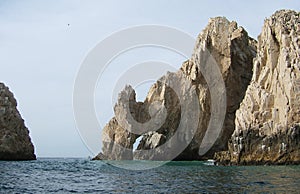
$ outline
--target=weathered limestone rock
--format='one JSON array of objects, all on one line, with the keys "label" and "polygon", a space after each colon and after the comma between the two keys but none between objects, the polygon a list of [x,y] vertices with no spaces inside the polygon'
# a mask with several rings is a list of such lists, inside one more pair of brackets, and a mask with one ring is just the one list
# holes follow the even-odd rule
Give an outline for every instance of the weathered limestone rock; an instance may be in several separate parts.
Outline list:
[{"label": "weathered limestone rock", "polygon": [[[110,122],[104,127],[103,132],[102,141],[103,145],[102,149],[103,153],[101,153],[94,159],[117,160],[133,160],[133,155],[132,148],[133,150],[133,145],[138,135],[134,134],[127,130],[117,122],[122,120],[115,117],[110,120]],[[138,122],[142,122],[148,118],[147,111],[145,111],[145,107],[143,103],[139,102],[136,102],[136,95],[134,91],[131,86],[127,86],[119,95],[118,102],[114,108],[116,116],[125,117],[129,114]],[[123,108],[129,106],[130,112],[125,112],[127,111]]]},{"label": "weathered limestone rock", "polygon": [[[219,17],[210,20],[209,24],[199,36],[196,45],[192,59],[191,57],[192,64],[201,64],[201,45],[205,45],[208,49],[218,65],[220,70],[226,87],[227,105],[226,113],[222,131],[219,137],[212,148],[204,156],[191,158],[194,159],[204,159],[211,158],[216,151],[222,150],[226,150],[227,146],[225,142],[229,139],[234,129],[235,112],[238,108],[240,103],[244,96],[252,75],[252,61],[256,54],[256,41],[248,36],[247,32],[241,27],[237,26],[237,22],[229,22],[225,17]],[[185,71],[187,69],[193,69],[193,67],[183,66],[183,70],[187,73],[187,75],[197,83],[199,94],[199,101],[201,105],[201,112],[204,114],[201,116],[197,134],[195,136],[194,140],[188,149],[186,155],[192,155],[196,156],[201,142],[206,131],[210,117],[211,102],[209,89],[202,75],[197,70],[195,74],[193,71]],[[190,154],[190,150],[195,150]],[[182,159],[186,159],[184,155]]]},{"label": "weathered limestone rock", "polygon": [[[164,107],[165,107],[166,117],[161,116],[163,112],[161,108],[157,108],[159,114],[158,114],[157,118],[161,118],[155,123],[161,123],[160,127],[159,125],[151,128],[157,130],[151,131],[144,135],[137,149],[134,153],[134,159],[153,160],[171,160],[184,151],[184,148],[188,146],[193,139],[193,135],[196,131],[198,126],[196,121],[199,121],[199,115],[197,116],[196,112],[199,111],[199,106],[196,86],[189,80],[188,80],[186,75],[181,70],[175,73],[168,73],[157,81],[151,88],[144,102],[147,108],[152,106],[150,105],[157,103]],[[151,119],[154,119],[153,115]]]},{"label": "weathered limestone rock", "polygon": [[0,160],[32,160],[36,159],[34,152],[34,147],[29,136],[29,132],[24,124],[24,120],[22,119],[20,114],[17,109],[17,103],[13,95],[6,86],[2,83],[0,83]]},{"label": "weathered limestone rock", "polygon": [[265,21],[261,35],[259,35],[257,56],[254,61],[253,76],[240,107],[236,112],[235,126],[235,130],[228,144],[229,151],[216,154],[215,158],[219,163],[228,164],[277,164],[300,163],[300,95],[300,16],[298,12],[287,10],[282,10],[277,12]]},{"label": "weathered limestone rock", "polygon": [[[120,94],[118,103],[115,108],[115,116],[105,127],[103,131],[103,153],[99,154],[98,159],[108,159],[112,160],[131,159],[133,158],[138,159],[156,160],[167,159],[169,153],[166,149],[176,146],[181,149],[180,145],[184,145],[191,136],[190,128],[196,123],[196,131],[194,137],[188,147],[177,156],[174,160],[191,160],[211,158],[216,151],[227,150],[227,142],[231,135],[234,129],[235,112],[239,107],[252,76],[252,61],[256,54],[256,43],[247,33],[242,27],[238,27],[236,22],[229,22],[225,17],[218,17],[210,20],[208,25],[200,35],[197,40],[193,55],[190,60],[184,62],[180,70],[175,73],[169,73],[152,86],[144,102],[135,102],[135,94],[132,88],[128,87]],[[209,88],[199,68],[201,63],[205,63],[202,50],[204,46],[207,49],[218,65],[226,87],[227,101],[226,114],[223,128],[219,137],[212,148],[205,155],[201,156],[198,154],[200,145],[207,129],[210,118],[211,100]],[[157,118],[164,118],[164,122],[160,125],[150,124],[146,128],[153,127],[154,131],[146,131],[141,134],[135,134],[131,132],[136,129],[138,125],[131,126],[129,120],[131,115],[138,122],[145,123],[154,118],[155,114],[163,115],[164,111],[167,113],[165,117],[161,116]],[[182,110],[183,107],[179,98],[187,99],[191,99],[192,92],[196,92],[197,96],[196,100],[199,105],[200,115],[196,116],[192,110]],[[136,151],[132,154],[133,145],[135,141],[140,135],[144,135]],[[194,100],[187,100],[184,105],[188,107],[196,107]],[[180,91],[175,92],[174,88],[167,86],[171,82],[175,82]],[[176,133],[181,123],[187,126],[184,132]],[[156,152],[150,151],[146,154],[140,150],[152,150],[157,148]],[[189,112],[187,117],[181,117],[184,111]],[[176,145],[171,140],[175,133]],[[160,150],[161,145],[167,145],[166,148]],[[126,111],[127,106],[129,106],[130,112]],[[156,103],[158,107],[152,106]],[[192,83],[190,85],[186,84],[188,82]],[[161,153],[165,153],[163,158]],[[150,111],[154,107],[154,111]]]},{"label": "weathered limestone rock", "polygon": [[[180,109],[175,106],[171,106],[171,111],[168,111],[173,115],[170,121],[160,129],[157,132],[165,137],[162,143],[168,141],[168,137],[173,135],[179,122],[199,122],[193,141],[189,145],[182,153],[175,158],[175,160],[195,160],[211,158],[214,152],[227,149],[226,141],[229,139],[234,129],[234,114],[244,96],[244,94],[252,76],[252,61],[256,53],[256,48],[255,41],[248,36],[246,31],[242,27],[238,27],[236,22],[229,22],[225,17],[218,17],[210,20],[209,24],[199,36],[197,40],[193,55],[191,59],[183,64],[180,70],[191,80],[196,89],[200,106],[200,115],[198,119],[188,118],[180,119]],[[203,63],[203,58],[201,50],[204,44],[219,66],[226,87],[227,101],[227,109],[223,128],[219,137],[212,148],[205,155],[201,156],[198,154],[200,145],[207,129],[210,118],[210,110],[211,102],[209,89],[205,79],[198,68],[202,66],[197,64]],[[177,97],[166,92],[161,86],[157,84],[151,88],[146,100],[146,103],[163,96],[162,100],[171,101]],[[138,149],[148,149],[152,147],[141,145],[147,145],[147,142],[151,142],[156,132],[152,135],[148,135],[142,139],[141,143]],[[138,159],[145,157],[137,156]]]}]

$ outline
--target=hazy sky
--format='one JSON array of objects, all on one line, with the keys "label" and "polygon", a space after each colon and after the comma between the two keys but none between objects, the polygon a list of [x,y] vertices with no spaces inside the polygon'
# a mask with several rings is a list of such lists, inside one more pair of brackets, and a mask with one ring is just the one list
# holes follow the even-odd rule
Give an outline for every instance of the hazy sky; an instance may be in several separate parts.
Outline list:
[{"label": "hazy sky", "polygon": [[[154,0],[148,1],[138,0],[134,1],[130,0],[86,1],[73,0],[65,1],[26,1],[0,0],[0,81],[5,83],[14,94],[18,102],[18,108],[29,130],[38,157],[83,157],[92,156],[82,141],[76,128],[72,105],[72,95],[75,77],[81,63],[89,51],[99,42],[114,32],[128,27],[147,24],[154,24],[171,26],[186,32],[195,37],[206,25],[210,17],[225,16],[230,20],[234,20],[244,27],[252,37],[256,38],[260,32],[265,18],[271,15],[275,10],[287,8],[299,11],[300,5],[300,0],[260,0],[246,1],[234,0],[178,1]],[[154,59],[168,62],[178,69],[184,58],[173,53],[149,48],[147,50],[139,49],[120,58],[112,63],[105,77],[100,81],[95,93],[96,108],[100,123],[104,125],[113,114],[111,104],[111,83],[118,78],[118,74],[122,73],[133,64],[142,60]],[[149,83],[140,88],[139,99],[143,99]]]}]

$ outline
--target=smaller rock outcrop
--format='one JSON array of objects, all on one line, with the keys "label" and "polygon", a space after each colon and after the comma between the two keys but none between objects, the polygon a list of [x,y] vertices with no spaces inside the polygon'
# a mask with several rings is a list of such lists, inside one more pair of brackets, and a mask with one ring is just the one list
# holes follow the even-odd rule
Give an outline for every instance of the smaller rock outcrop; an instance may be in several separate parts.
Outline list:
[{"label": "smaller rock outcrop", "polygon": [[24,121],[21,116],[17,109],[17,104],[16,100],[13,95],[6,86],[2,83],[0,83],[0,160],[32,160],[36,159],[34,152],[34,147],[29,136],[29,132],[24,123]]},{"label": "smaller rock outcrop", "polygon": [[[120,121],[126,121],[127,116],[132,116],[136,121],[141,122],[145,121],[149,117],[146,114],[148,111],[143,110],[145,109],[144,104],[140,102],[136,102],[136,96],[135,92],[131,86],[126,86],[126,88],[119,94],[118,101],[114,108],[115,114],[116,116],[112,118],[109,122],[104,128],[102,134],[102,141],[103,145],[102,149],[103,153],[98,154],[94,159],[115,160],[133,160],[133,152],[132,154],[133,145],[138,135],[132,133],[125,128],[126,124],[122,123],[119,124]],[[127,112],[125,108],[128,108],[129,112]]]},{"label": "smaller rock outcrop", "polygon": [[235,130],[228,144],[229,151],[217,153],[215,156],[217,163],[224,164],[293,164],[300,163],[300,64],[300,16],[299,12],[287,10],[282,10],[277,12],[265,21],[261,35],[259,35],[257,56],[254,61],[253,76],[250,84],[247,89],[245,97],[236,113],[235,126]]}]

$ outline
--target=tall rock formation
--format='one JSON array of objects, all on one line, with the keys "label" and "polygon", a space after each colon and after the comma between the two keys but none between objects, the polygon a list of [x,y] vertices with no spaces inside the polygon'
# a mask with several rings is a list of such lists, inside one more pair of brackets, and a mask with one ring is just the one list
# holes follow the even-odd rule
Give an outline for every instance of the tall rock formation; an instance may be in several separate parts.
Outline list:
[{"label": "tall rock formation", "polygon": [[253,75],[251,82],[246,92],[245,97],[236,113],[235,125],[235,130],[228,144],[230,151],[217,153],[215,157],[218,163],[229,164],[277,164],[300,163],[300,16],[298,12],[287,10],[282,10],[277,12],[269,18],[265,20],[262,32],[259,37],[258,44],[258,52],[254,62]]},{"label": "tall rock formation", "polygon": [[13,95],[6,86],[2,83],[0,83],[0,160],[32,160],[36,159],[34,152],[34,147],[29,136],[29,132],[25,125],[24,126],[24,121],[21,116],[17,109],[17,103]]},{"label": "tall rock formation", "polygon": [[[169,73],[158,80],[151,88],[144,102],[136,102],[134,90],[128,86],[121,92],[118,102],[115,107],[115,116],[105,127],[103,131],[103,152],[96,157],[96,159],[109,159],[113,160],[130,159],[142,159],[159,160],[170,159],[173,151],[181,150],[176,156],[175,160],[194,160],[210,158],[217,151],[227,150],[227,141],[230,137],[234,129],[235,112],[239,107],[252,76],[252,61],[256,54],[256,41],[249,37],[246,31],[235,22],[229,22],[225,17],[218,17],[210,20],[208,25],[198,37],[193,54],[190,60],[184,62],[180,70],[175,73]],[[221,107],[226,111],[224,123],[219,136],[210,150],[205,155],[199,155],[199,147],[205,135],[211,115],[211,96],[205,75],[202,75],[199,68],[211,65],[206,59],[203,49],[207,50],[218,66],[226,87],[227,107]],[[135,153],[133,154],[133,145],[136,139],[142,135],[142,139]],[[156,124],[160,122],[146,123],[153,118],[163,118],[161,125]],[[199,116],[192,109],[186,110],[186,107],[198,107]],[[130,121],[133,117],[136,121],[142,123],[141,125],[132,125]],[[132,131],[143,131],[143,128],[154,129],[137,134]],[[184,130],[179,130],[182,125],[186,126]],[[196,94],[196,99],[192,97],[194,91]],[[185,99],[184,105],[180,100]],[[195,131],[188,131],[195,127]],[[225,93],[225,88],[221,92]],[[177,87],[171,87],[170,84]],[[183,146],[190,140],[186,146]]]},{"label": "tall rock formation", "polygon": [[[195,122],[199,121],[197,130],[192,141],[189,145],[175,160],[195,160],[211,158],[216,151],[227,149],[227,141],[230,137],[234,129],[234,124],[235,112],[244,96],[244,94],[252,76],[252,61],[256,54],[256,42],[248,36],[247,32],[243,28],[238,26],[236,22],[229,22],[225,17],[218,17],[210,20],[208,25],[198,37],[191,59],[183,64],[180,70],[192,83],[196,89],[200,106],[200,115],[198,120],[191,118],[180,118],[180,109],[176,110],[172,105],[171,109],[173,113],[172,119],[163,127],[164,130],[160,129],[157,133],[162,135],[167,138],[173,134],[180,122]],[[227,107],[223,107],[226,111],[224,123],[221,133],[214,145],[206,154],[202,156],[198,154],[200,145],[208,128],[209,122],[211,115],[211,98],[209,88],[205,78],[201,73],[201,69],[197,69],[209,65],[213,65],[208,62],[203,60],[205,57],[202,51],[204,46],[209,51],[211,56],[215,61],[219,68],[225,84],[227,99]],[[148,103],[159,97],[164,96],[161,100],[170,101],[177,98],[166,91],[159,84],[155,84],[150,90],[145,102]],[[150,148],[146,142],[151,142],[152,136],[156,137],[156,133],[144,136],[138,149],[146,149]]]}]

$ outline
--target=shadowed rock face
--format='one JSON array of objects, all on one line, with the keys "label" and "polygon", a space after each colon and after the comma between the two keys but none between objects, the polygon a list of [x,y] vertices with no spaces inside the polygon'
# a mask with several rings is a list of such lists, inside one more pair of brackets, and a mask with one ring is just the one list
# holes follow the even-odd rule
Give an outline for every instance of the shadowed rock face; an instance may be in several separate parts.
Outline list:
[{"label": "shadowed rock face", "polygon": [[[159,150],[161,146],[167,144],[167,147],[177,146],[169,141],[175,134],[181,122],[187,126],[193,123],[197,124],[194,137],[186,149],[182,150],[175,160],[195,160],[211,158],[216,151],[227,150],[227,142],[231,135],[234,129],[235,112],[239,107],[252,76],[252,61],[256,54],[256,41],[249,37],[247,33],[242,27],[238,27],[236,22],[229,22],[225,17],[218,17],[210,20],[208,25],[198,37],[193,54],[190,60],[184,62],[180,70],[175,73],[169,73],[157,81],[151,88],[144,102],[136,102],[134,90],[129,86],[120,93],[118,102],[115,107],[115,115],[105,127],[103,131],[103,152],[96,157],[96,159],[111,159],[109,160],[137,159],[158,160],[162,159],[159,154],[163,150]],[[225,119],[223,127],[219,137],[212,148],[204,155],[198,155],[200,145],[207,129],[211,114],[211,100],[209,88],[199,68],[205,62],[202,50],[204,46],[207,49],[218,65],[226,87],[227,107],[223,107],[226,111]],[[152,118],[148,111],[154,102],[155,102],[165,107],[167,115],[163,123],[157,127],[155,131],[144,133],[136,152],[133,154],[133,145],[135,141],[140,135],[129,132],[135,127],[124,123],[118,123],[122,117],[126,122],[129,114],[137,121],[144,124]],[[187,99],[192,96],[192,91],[196,91],[197,97],[196,101],[199,102],[200,115],[196,116],[191,109],[188,117],[182,117],[182,107],[178,94]],[[185,132],[176,133],[177,143],[186,143],[186,139],[190,137],[189,127],[187,127]],[[168,83],[175,81],[180,89],[175,93],[172,87],[168,87]],[[138,152],[141,150],[149,150],[157,148],[156,153],[152,152]],[[185,105],[192,105],[196,102],[186,100]],[[154,112],[162,113],[162,109],[158,107]],[[187,79],[192,85],[186,85]],[[128,105],[130,111],[124,111]],[[166,155],[169,153],[164,150]],[[125,130],[124,124],[127,126]]]},{"label": "shadowed rock face", "polygon": [[277,12],[269,18],[265,20],[262,32],[259,37],[257,56],[254,61],[253,76],[250,84],[246,92],[245,97],[236,113],[235,126],[235,130],[228,143],[229,151],[218,153],[214,156],[218,163],[225,164],[277,164],[300,163],[300,82],[300,17],[299,12],[285,10],[277,11]]},{"label": "shadowed rock face", "polygon": [[29,136],[29,132],[24,124],[24,120],[22,119],[20,114],[17,109],[17,103],[13,95],[6,86],[2,83],[0,83],[0,160],[32,160],[36,159],[34,152],[34,147]]}]

